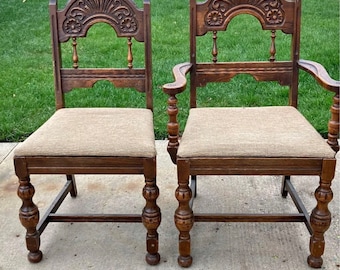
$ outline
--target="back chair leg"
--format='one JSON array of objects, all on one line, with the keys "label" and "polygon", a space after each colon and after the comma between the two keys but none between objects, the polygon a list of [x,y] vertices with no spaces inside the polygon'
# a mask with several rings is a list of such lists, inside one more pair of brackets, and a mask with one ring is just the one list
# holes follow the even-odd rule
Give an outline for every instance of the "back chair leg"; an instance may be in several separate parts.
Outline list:
[{"label": "back chair leg", "polygon": [[192,196],[192,192],[189,186],[189,162],[181,160],[177,160],[178,176],[178,186],[176,190],[176,197],[179,203],[179,205],[175,213],[175,222],[176,226],[179,231],[179,251],[178,264],[183,267],[189,267],[192,263],[192,258],[190,254],[191,253],[190,232],[194,222],[193,212],[189,204]]},{"label": "back chair leg", "polygon": [[197,194],[197,177],[196,175],[192,175],[191,178],[191,188],[193,193],[193,197],[196,198]]},{"label": "back chair leg", "polygon": [[26,246],[29,251],[28,256],[28,260],[33,263],[41,262],[42,257],[42,252],[39,250],[40,246],[40,234],[36,229],[39,222],[39,212],[38,207],[34,204],[32,199],[35,192],[34,186],[30,183],[30,179],[29,175],[25,176],[26,177],[20,176],[19,179],[19,186],[17,192],[22,201],[22,205],[19,211],[19,216],[21,223],[26,229]]},{"label": "back chair leg", "polygon": [[70,193],[71,197],[75,198],[77,195],[77,189],[74,175],[67,175],[67,180],[72,182],[71,189],[70,188]]},{"label": "back chair leg", "polygon": [[159,263],[160,259],[160,255],[158,252],[158,235],[157,228],[159,227],[161,220],[161,213],[156,201],[159,195],[159,190],[156,183],[156,160],[153,158],[145,160],[144,167],[145,181],[145,185],[143,189],[143,195],[146,201],[146,204],[143,210],[142,217],[143,223],[147,231],[146,241],[147,249],[146,262],[151,265],[155,265]]},{"label": "back chair leg", "polygon": [[291,180],[290,179],[290,176],[283,176],[282,179],[281,194],[283,198],[286,198],[288,194],[288,191],[286,185],[287,181]]},{"label": "back chair leg", "polygon": [[331,214],[328,208],[329,203],[333,197],[333,193],[331,189],[331,182],[334,177],[335,165],[335,160],[324,160],[323,165],[322,174],[320,178],[320,183],[318,187],[315,192],[315,197],[317,201],[317,204],[311,214],[310,220],[313,233],[310,239],[310,254],[307,261],[310,266],[314,268],[321,268],[323,261],[321,256],[323,255],[325,246],[324,234],[328,229],[330,225],[331,221]]}]

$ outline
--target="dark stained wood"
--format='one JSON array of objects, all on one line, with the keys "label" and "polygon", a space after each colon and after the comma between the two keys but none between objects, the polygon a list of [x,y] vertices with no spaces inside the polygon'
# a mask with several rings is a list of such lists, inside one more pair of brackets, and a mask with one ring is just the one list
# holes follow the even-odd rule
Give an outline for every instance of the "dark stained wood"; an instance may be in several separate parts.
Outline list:
[{"label": "dark stained wood", "polygon": [[[140,92],[146,92],[146,86],[145,82],[146,78],[146,74],[144,69],[90,69],[79,68],[75,69],[61,69],[62,85],[62,89],[64,94],[76,88],[86,87],[89,88],[93,86],[97,81],[101,80],[105,80],[109,81],[117,87],[131,87],[135,88]],[[123,81],[122,78],[126,78]],[[124,89],[121,90],[124,91]]]},{"label": "dark stained wood", "polygon": [[[158,252],[158,234],[157,230],[161,221],[161,213],[156,201],[159,195],[159,191],[156,182],[156,157],[148,157],[84,156],[79,156],[75,155],[65,156],[37,156],[31,155],[14,157],[15,172],[19,179],[18,195],[22,201],[22,205],[19,211],[19,217],[22,224],[26,229],[26,246],[29,251],[28,256],[29,261],[35,263],[41,261],[43,255],[40,249],[40,236],[50,222],[126,222],[143,223],[147,231],[146,238],[146,262],[152,265],[159,264],[160,256]],[[99,80],[108,80],[117,87],[131,87],[142,93],[145,93],[146,108],[153,111],[152,84],[150,4],[148,0],[144,0],[143,9],[139,9],[132,0],[115,1],[111,0],[92,1],[86,0],[70,0],[62,10],[57,7],[57,0],[50,0],[50,15],[55,85],[56,109],[65,108],[65,99],[64,95],[74,89],[83,87],[90,88]],[[56,213],[68,194],[75,198],[78,194],[74,174],[138,174],[145,178],[145,185],[141,192],[145,200],[145,207],[141,209],[140,214],[106,214],[98,213],[94,214],[80,213],[63,215]],[[79,38],[85,38],[88,30],[92,25],[101,22],[109,24],[115,31],[118,37],[126,39],[127,63],[127,68],[89,68],[81,67],[81,57],[77,48]],[[33,202],[35,189],[30,180],[30,174],[65,174],[67,182],[41,219],[37,205]],[[144,44],[144,68],[133,68],[133,49],[132,42],[140,42]],[[71,38],[72,60],[72,68],[64,68],[62,64],[61,49],[60,43],[67,42]]]},{"label": "dark stained wood", "polygon": [[205,85],[209,82],[226,82],[230,81],[233,77],[239,74],[248,74],[253,76],[256,80],[261,81],[276,81],[283,85],[290,85],[292,78],[293,65],[292,62],[231,62],[227,63],[196,63],[196,85],[200,87]]},{"label": "dark stained wood", "polygon": [[319,63],[312,61],[299,59],[298,64],[299,68],[306,71],[311,74],[322,87],[333,92],[339,96],[340,81],[337,81],[331,78],[325,68]]},{"label": "dark stained wood", "polygon": [[287,175],[317,175],[321,173],[323,163],[323,159],[319,159],[283,158],[253,158],[243,157],[233,158],[217,158],[190,158],[190,164],[191,170],[193,175],[266,175],[283,175],[287,172]]},{"label": "dark stained wood", "polygon": [[[147,92],[146,100],[147,108],[152,109],[153,107],[152,91],[150,91],[152,84],[151,49],[151,31],[149,1],[145,0],[144,10],[138,9],[135,5],[132,0],[113,1],[111,0],[102,0],[105,4],[98,4],[98,7],[91,4],[87,5],[86,1],[77,1],[73,0],[62,10],[57,9],[56,0],[51,0],[50,5],[50,11],[51,29],[56,29],[52,33],[53,54],[56,97],[56,105],[57,109],[65,107],[64,94],[74,88],[85,87],[92,87],[96,81],[105,79],[113,83],[118,87],[135,87],[138,91]],[[127,69],[114,68],[100,69],[80,69],[79,58],[76,39],[86,37],[87,32],[92,25],[101,22],[109,24],[115,31],[118,37],[123,37],[127,39]],[[132,41],[133,37],[136,41],[145,43],[145,66],[142,70],[133,68],[133,60]],[[72,41],[73,53],[73,69],[63,68],[61,64],[61,53],[60,48],[57,44],[68,41],[71,37]]]},{"label": "dark stained wood", "polygon": [[276,35],[276,30],[272,30],[271,33],[272,33],[271,35],[271,39],[270,54],[270,59],[268,59],[272,62],[276,60],[276,55],[275,57],[276,51],[276,47],[275,43]]},{"label": "dark stained wood", "polygon": [[[238,74],[249,74],[259,81],[275,81],[282,85],[289,87],[288,105],[298,108],[299,69],[303,70],[311,74],[324,89],[334,93],[333,103],[330,109],[331,115],[328,125],[328,143],[333,150],[338,151],[339,123],[339,96],[340,82],[331,78],[321,64],[310,61],[300,59],[300,45],[301,1],[280,0],[266,1],[237,0],[231,1],[224,1],[208,0],[204,2],[194,0],[190,0],[190,62],[177,64],[173,69],[174,82],[163,85],[163,91],[169,95],[167,112],[169,116],[169,121],[167,126],[169,143],[167,149],[173,162],[177,164],[178,184],[175,194],[178,204],[175,214],[175,223],[179,233],[179,253],[178,262],[180,266],[187,267],[192,264],[190,231],[195,222],[304,222],[311,235],[310,242],[310,254],[307,260],[309,265],[314,268],[320,268],[322,264],[322,256],[324,252],[324,234],[330,226],[331,218],[328,205],[332,198],[331,182],[334,176],[336,158],[327,159],[323,158],[304,158],[250,157],[246,155],[238,157],[204,157],[177,157],[177,152],[180,147],[179,125],[177,118],[179,112],[178,95],[186,90],[187,77],[190,77],[190,107],[194,109],[197,105],[197,87],[203,87],[210,82],[228,82]],[[278,213],[269,214],[221,213],[205,213],[193,212],[192,208],[197,189],[197,179],[201,175],[274,175],[283,176],[281,194],[285,199],[289,193],[299,213],[286,214]],[[247,14],[256,17],[264,30],[268,31],[270,39],[269,58],[267,62],[218,62],[218,48],[222,48],[223,44],[218,44],[217,36],[219,32],[228,30],[229,21],[240,14]],[[315,192],[315,196],[317,204],[313,211],[309,214],[298,195],[290,180],[290,175],[315,175],[320,177],[320,182]],[[208,33],[212,35],[212,63],[196,62],[196,39]],[[276,31],[281,31],[291,37],[291,56],[289,60],[283,61],[276,61]],[[230,188],[223,185],[219,188]]]}]

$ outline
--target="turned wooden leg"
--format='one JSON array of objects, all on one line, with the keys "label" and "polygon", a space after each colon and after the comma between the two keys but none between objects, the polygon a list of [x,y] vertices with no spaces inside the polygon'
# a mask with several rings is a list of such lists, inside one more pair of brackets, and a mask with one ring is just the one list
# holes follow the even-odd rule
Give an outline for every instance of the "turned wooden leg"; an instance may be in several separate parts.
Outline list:
[{"label": "turned wooden leg", "polygon": [[77,196],[77,189],[74,175],[67,175],[67,181],[70,181],[72,183],[71,186],[70,194],[73,198]]},{"label": "turned wooden leg", "polygon": [[310,239],[310,254],[307,261],[310,266],[314,268],[321,268],[323,261],[321,256],[323,255],[325,246],[324,234],[330,226],[331,220],[331,214],[328,208],[328,203],[333,199],[333,194],[331,188],[331,182],[334,176],[335,166],[335,160],[324,160],[323,165],[323,169],[322,174],[320,178],[320,183],[318,187],[315,192],[315,197],[317,201],[317,204],[311,214],[310,220],[313,233]]},{"label": "turned wooden leg", "polygon": [[160,209],[156,203],[156,201],[159,195],[159,190],[156,184],[156,159],[146,159],[144,165],[145,185],[143,189],[143,195],[146,201],[146,204],[143,210],[142,217],[143,223],[147,230],[146,243],[147,249],[146,262],[151,265],[155,265],[159,263],[160,259],[160,256],[158,252],[158,235],[157,228],[159,227],[161,220],[161,214]]},{"label": "turned wooden leg", "polygon": [[22,201],[22,205],[19,212],[19,216],[21,223],[27,230],[26,235],[26,246],[29,251],[28,256],[28,261],[35,263],[41,261],[42,257],[42,253],[39,249],[40,245],[40,235],[36,228],[39,221],[39,212],[37,206],[33,203],[32,198],[35,192],[34,186],[30,183],[29,175],[27,177],[19,179],[19,185],[17,193],[19,197],[20,197]]},{"label": "turned wooden leg", "polygon": [[190,254],[190,231],[193,225],[194,221],[193,211],[190,207],[189,202],[192,196],[192,192],[189,186],[189,165],[188,161],[184,160],[177,160],[178,180],[178,186],[175,193],[176,199],[178,200],[179,204],[178,208],[176,209],[174,218],[176,227],[179,231],[179,251],[178,264],[183,267],[189,267],[192,263],[192,258]]}]

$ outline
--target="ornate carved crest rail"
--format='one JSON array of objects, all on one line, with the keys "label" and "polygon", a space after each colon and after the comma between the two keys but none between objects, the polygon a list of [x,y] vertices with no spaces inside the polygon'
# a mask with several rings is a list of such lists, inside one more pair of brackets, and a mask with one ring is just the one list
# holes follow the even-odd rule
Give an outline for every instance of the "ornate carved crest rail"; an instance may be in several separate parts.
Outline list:
[{"label": "ornate carved crest rail", "polygon": [[[143,19],[142,18],[143,14],[138,8],[123,0],[82,0],[74,2],[72,5],[66,7],[63,11],[59,13],[58,18],[65,18],[62,24],[59,24],[59,34],[62,42],[74,36],[85,36],[88,30],[98,19],[98,13],[100,17],[110,25],[113,26],[118,36],[133,36],[139,41],[143,41],[144,39],[142,31],[143,26],[137,24],[142,23]],[[96,20],[94,16],[94,15],[96,15]]]},{"label": "ornate carved crest rail", "polygon": [[263,29],[272,30],[279,26],[285,33],[292,33],[293,22],[292,22],[293,18],[285,15],[287,10],[287,14],[292,14],[291,10],[294,10],[295,5],[295,1],[283,0],[216,0],[212,1],[208,1],[197,5],[197,18],[199,21],[204,20],[205,24],[197,28],[197,35],[203,35],[208,31],[221,30],[225,30],[232,18],[239,14],[249,14],[255,16],[260,22]]}]

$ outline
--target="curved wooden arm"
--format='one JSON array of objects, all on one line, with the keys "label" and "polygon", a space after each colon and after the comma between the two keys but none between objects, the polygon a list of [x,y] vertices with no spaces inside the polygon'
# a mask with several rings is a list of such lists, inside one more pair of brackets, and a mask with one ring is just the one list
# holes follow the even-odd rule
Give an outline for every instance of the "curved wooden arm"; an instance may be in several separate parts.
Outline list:
[{"label": "curved wooden arm", "polygon": [[175,80],[174,82],[163,85],[163,91],[168,94],[171,95],[175,95],[184,91],[186,87],[187,81],[185,76],[190,70],[192,66],[192,64],[187,62],[185,63],[177,64],[173,69],[173,75]]},{"label": "curved wooden arm", "polygon": [[339,93],[340,85],[340,81],[337,81],[331,78],[326,70],[322,65],[318,63],[313,61],[305,60],[300,59],[298,62],[299,67],[312,75],[317,81],[320,85],[326,89],[334,92],[338,94]]},{"label": "curved wooden arm", "polygon": [[339,138],[339,129],[340,125],[339,120],[340,106],[339,101],[339,97],[340,81],[337,81],[331,78],[325,68],[320,64],[316,62],[305,60],[299,60],[298,63],[300,68],[306,71],[312,75],[322,87],[335,93],[335,95],[333,98],[333,103],[330,109],[331,113],[331,117],[328,123],[328,143],[334,151],[339,152],[338,136]]}]

